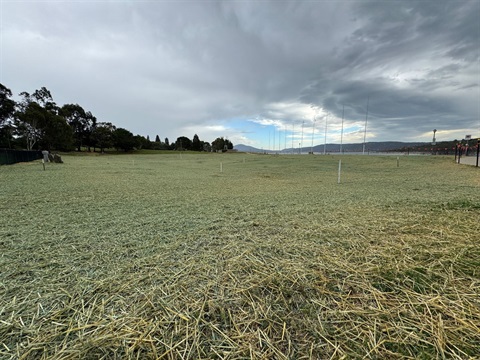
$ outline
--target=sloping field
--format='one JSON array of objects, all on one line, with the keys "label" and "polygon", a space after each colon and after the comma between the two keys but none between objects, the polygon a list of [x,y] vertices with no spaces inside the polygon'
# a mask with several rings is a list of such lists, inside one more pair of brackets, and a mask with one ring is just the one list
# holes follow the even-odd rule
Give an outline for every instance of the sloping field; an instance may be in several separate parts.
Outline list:
[{"label": "sloping field", "polygon": [[[387,359],[477,359],[480,354],[480,170],[454,163],[452,158],[411,156],[401,157],[397,168],[396,157],[364,156],[276,156],[239,154],[64,156],[65,164],[48,164],[45,172],[39,162],[0,166],[0,359],[323,359],[358,358]],[[338,160],[342,158],[342,183],[337,185]]]}]

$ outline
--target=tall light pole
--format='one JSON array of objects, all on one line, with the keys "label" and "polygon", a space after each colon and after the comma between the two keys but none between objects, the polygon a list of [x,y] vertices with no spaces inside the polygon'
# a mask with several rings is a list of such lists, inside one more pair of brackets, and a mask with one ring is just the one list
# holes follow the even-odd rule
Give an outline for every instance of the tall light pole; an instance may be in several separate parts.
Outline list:
[{"label": "tall light pole", "polygon": [[328,114],[330,113],[327,113],[325,119],[325,128],[324,145],[324,156],[326,153],[327,137],[328,118]]},{"label": "tall light pole", "polygon": [[312,137],[311,150],[311,154],[313,154],[313,147],[314,135],[315,125],[316,119],[316,115],[314,115],[314,117],[312,129]]},{"label": "tall light pole", "polygon": [[292,154],[294,154],[294,132],[295,127],[294,124],[295,126],[294,120],[292,123]]},{"label": "tall light pole", "polygon": [[436,139],[435,135],[437,131],[435,128],[433,131],[433,138],[432,145],[436,145]]},{"label": "tall light pole", "polygon": [[363,149],[362,154],[366,153],[365,152],[366,140],[367,129],[368,113],[369,101],[369,97],[368,95],[367,102],[366,114],[365,123],[364,138],[363,145]]},{"label": "tall light pole", "polygon": [[275,154],[275,124],[273,127],[273,151]]},{"label": "tall light pole", "polygon": [[304,122],[303,120],[302,125],[301,140],[299,153],[301,154],[302,152],[303,142],[304,126]]},{"label": "tall light pole", "polygon": [[341,139],[340,150],[340,154],[342,154],[343,150],[343,138],[344,122],[344,104],[343,106],[342,113],[342,117],[341,134]]},{"label": "tall light pole", "polygon": [[278,133],[278,149],[280,153],[281,150],[281,131],[280,129],[282,128],[279,128]]},{"label": "tall light pole", "polygon": [[270,150],[270,133],[271,133],[269,130],[269,140],[268,153]]}]

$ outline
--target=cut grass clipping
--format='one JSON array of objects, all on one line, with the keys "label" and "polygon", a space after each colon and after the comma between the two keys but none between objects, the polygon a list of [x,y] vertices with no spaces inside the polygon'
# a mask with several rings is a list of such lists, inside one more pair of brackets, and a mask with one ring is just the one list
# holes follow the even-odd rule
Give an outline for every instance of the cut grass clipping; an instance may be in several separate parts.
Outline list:
[{"label": "cut grass clipping", "polygon": [[413,359],[471,359],[480,357],[480,174],[477,168],[455,164],[452,158],[412,156],[401,157],[398,165],[395,156],[342,156],[342,182],[337,184],[338,156],[273,156],[240,154],[88,156],[63,156],[65,164],[47,164],[45,172],[39,162],[0,166],[1,193],[0,246],[0,359],[333,359],[344,358]]}]

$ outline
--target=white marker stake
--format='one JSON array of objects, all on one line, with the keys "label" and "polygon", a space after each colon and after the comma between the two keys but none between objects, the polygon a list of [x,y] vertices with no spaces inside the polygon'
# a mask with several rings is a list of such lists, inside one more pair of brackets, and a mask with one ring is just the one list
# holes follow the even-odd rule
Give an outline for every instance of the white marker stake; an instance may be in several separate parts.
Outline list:
[{"label": "white marker stake", "polygon": [[336,183],[340,184],[341,180],[341,160],[339,160],[338,173],[338,182]]},{"label": "white marker stake", "polygon": [[399,167],[399,158],[397,155],[397,167]]},{"label": "white marker stake", "polygon": [[220,172],[223,172],[223,164],[221,161],[220,166]]}]

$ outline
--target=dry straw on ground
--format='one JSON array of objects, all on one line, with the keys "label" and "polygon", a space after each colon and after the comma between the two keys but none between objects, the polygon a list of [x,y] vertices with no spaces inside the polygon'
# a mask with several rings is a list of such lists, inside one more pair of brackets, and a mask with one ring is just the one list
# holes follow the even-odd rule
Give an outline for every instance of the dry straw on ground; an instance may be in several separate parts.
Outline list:
[{"label": "dry straw on ground", "polygon": [[402,157],[398,168],[394,157],[342,156],[342,184],[337,184],[338,156],[187,155],[164,155],[78,157],[64,156],[65,164],[50,164],[45,172],[37,162],[0,167],[2,185],[0,231],[0,359],[327,359],[356,358],[401,359],[435,358],[464,359],[480,357],[480,248],[478,244],[480,209],[480,174],[478,169],[454,164],[453,159],[438,157]]}]

